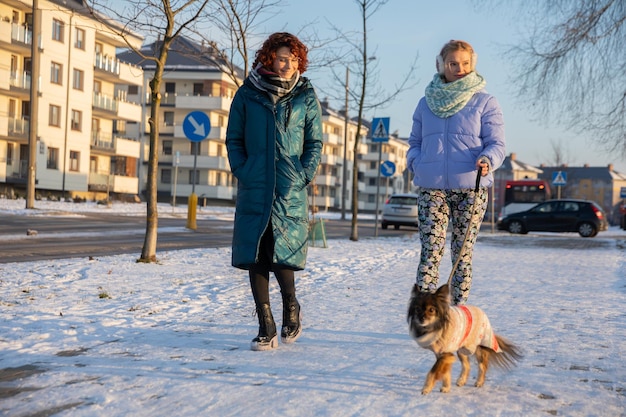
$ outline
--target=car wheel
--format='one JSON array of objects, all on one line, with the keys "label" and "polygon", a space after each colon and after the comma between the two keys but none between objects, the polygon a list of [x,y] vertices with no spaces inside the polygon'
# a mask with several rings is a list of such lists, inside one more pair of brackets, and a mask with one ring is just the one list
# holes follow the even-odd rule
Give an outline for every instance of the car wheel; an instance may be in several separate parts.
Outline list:
[{"label": "car wheel", "polygon": [[580,236],[585,237],[593,237],[597,235],[597,230],[593,224],[586,222],[582,223],[578,226],[578,232]]},{"label": "car wheel", "polygon": [[397,230],[399,230],[400,226],[401,225],[394,225],[394,229]]},{"label": "car wheel", "polygon": [[523,234],[527,233],[522,223],[518,221],[514,220],[509,223],[508,230],[510,233],[519,234]]},{"label": "car wheel", "polygon": [[382,222],[384,223],[381,224],[381,228],[384,230],[386,230],[388,227],[387,223]]}]

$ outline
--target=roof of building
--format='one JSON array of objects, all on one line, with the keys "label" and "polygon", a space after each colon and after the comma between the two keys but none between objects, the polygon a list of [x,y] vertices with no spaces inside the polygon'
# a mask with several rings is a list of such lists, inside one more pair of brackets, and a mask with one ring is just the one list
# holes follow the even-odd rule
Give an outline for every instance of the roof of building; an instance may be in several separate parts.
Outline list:
[{"label": "roof of building", "polygon": [[[182,36],[177,36],[171,44],[168,54],[165,69],[169,71],[214,72],[223,72],[230,66],[229,62],[215,53],[215,49],[212,45],[200,44]],[[117,58],[122,61],[137,65],[145,70],[155,70],[156,64],[151,60],[145,59],[134,51],[130,50],[126,50],[117,54]],[[142,46],[140,52],[146,56],[155,56],[162,42],[160,39],[156,41]],[[243,78],[244,70],[237,66],[233,66],[236,72],[238,77]]]},{"label": "roof of building", "polygon": [[551,179],[554,172],[562,171],[567,173],[567,181],[573,181],[583,179],[599,180],[608,182],[616,180],[626,181],[626,175],[613,170],[612,165],[607,166],[595,167],[586,166],[580,167],[556,166],[552,167],[542,167],[543,173],[540,177],[546,179]]},{"label": "roof of building", "polygon": [[503,163],[499,169],[503,170],[512,171],[525,171],[534,172],[540,174],[544,171],[536,167],[518,160],[516,158],[515,154],[510,154],[512,155],[507,156],[503,162]]}]

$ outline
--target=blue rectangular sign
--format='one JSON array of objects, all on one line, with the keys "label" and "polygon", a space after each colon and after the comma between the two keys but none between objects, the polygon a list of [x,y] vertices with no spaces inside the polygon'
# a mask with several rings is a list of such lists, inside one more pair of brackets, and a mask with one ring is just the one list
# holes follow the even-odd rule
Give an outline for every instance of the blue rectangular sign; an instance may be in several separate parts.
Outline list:
[{"label": "blue rectangular sign", "polygon": [[390,120],[389,116],[384,118],[374,118],[372,121],[372,142],[388,142],[389,138],[389,128]]}]

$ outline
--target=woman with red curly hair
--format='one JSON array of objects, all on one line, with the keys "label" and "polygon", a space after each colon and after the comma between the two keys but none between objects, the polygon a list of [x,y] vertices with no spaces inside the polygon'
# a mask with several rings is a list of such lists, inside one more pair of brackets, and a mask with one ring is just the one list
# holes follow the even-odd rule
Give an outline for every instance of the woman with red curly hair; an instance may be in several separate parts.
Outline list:
[{"label": "woman with red curly hair", "polygon": [[231,106],[226,136],[226,143],[231,170],[238,183],[232,249],[232,265],[248,271],[249,278],[259,323],[258,335],[252,340],[251,350],[269,350],[278,346],[277,332],[270,305],[269,288],[269,276],[272,271],[278,282],[282,297],[283,314],[281,337],[282,343],[294,343],[302,332],[300,305],[296,298],[294,271],[304,269],[307,254],[308,232],[308,209],[307,186],[313,179],[321,158],[322,140],[321,107],[310,81],[301,75],[308,68],[307,47],[294,35],[282,32],[271,34],[257,53],[251,72],[235,95]]}]

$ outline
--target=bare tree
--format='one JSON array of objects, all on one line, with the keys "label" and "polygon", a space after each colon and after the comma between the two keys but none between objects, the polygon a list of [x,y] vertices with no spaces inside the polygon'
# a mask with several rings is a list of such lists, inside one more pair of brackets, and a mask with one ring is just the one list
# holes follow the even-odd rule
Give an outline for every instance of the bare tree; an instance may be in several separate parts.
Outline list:
[{"label": "bare tree", "polygon": [[566,147],[562,141],[556,141],[551,141],[552,155],[552,166],[557,166],[555,167],[566,165],[571,162],[570,161],[569,153]]},{"label": "bare tree", "polygon": [[[416,66],[417,56],[411,65],[407,69],[407,74],[395,87],[393,92],[384,92],[377,81],[376,63],[372,61],[376,58],[368,48],[368,20],[389,0],[355,0],[360,12],[362,28],[356,35],[343,33],[340,29],[334,28],[347,47],[337,52],[335,61],[343,62],[350,69],[350,73],[355,75],[354,80],[354,88],[349,88],[341,75],[333,70],[335,82],[345,88],[333,90],[337,93],[330,93],[331,97],[337,101],[342,100],[341,92],[345,91],[349,93],[350,102],[357,102],[357,124],[354,150],[352,184],[352,205],[351,209],[352,215],[350,240],[358,241],[358,153],[362,129],[364,125],[364,115],[365,111],[387,106],[403,91],[412,86],[410,80]],[[327,58],[328,63],[333,59]],[[370,88],[375,88],[371,93]]]},{"label": "bare tree", "polygon": [[[272,11],[281,3],[277,0],[216,0],[210,4],[205,13],[207,21],[212,27],[199,30],[196,35],[214,48],[213,58],[220,67],[236,85],[240,86],[242,81],[249,73],[252,60],[251,53],[251,45],[256,37],[260,37],[259,26],[272,17]],[[239,68],[243,68],[243,74],[240,73]]]},{"label": "bare tree", "polygon": [[[626,2],[622,0],[547,0],[543,1],[520,2],[518,11],[529,14],[529,21],[535,22],[535,27],[521,45],[512,47],[508,53],[519,64],[515,66],[518,72],[515,79],[521,97],[527,100],[530,107],[544,120],[554,120],[573,131],[586,133],[589,137],[607,151],[626,156],[626,82],[622,70],[626,65],[626,54],[622,51],[626,40]],[[506,7],[510,9],[510,2],[506,2]]]},{"label": "bare tree", "polygon": [[192,29],[192,25],[198,20],[209,0],[137,0],[128,2],[129,8],[124,10],[115,10],[108,6],[105,1],[93,0],[90,5],[96,18],[104,22],[108,21],[105,17],[94,10],[98,10],[123,24],[124,27],[110,26],[111,30],[118,36],[126,40],[129,32],[132,30],[159,38],[156,47],[151,51],[141,50],[134,48],[131,42],[126,42],[129,48],[145,60],[154,62],[155,68],[154,73],[149,83],[150,88],[149,149],[147,184],[147,205],[146,232],[141,255],[137,262],[156,262],[157,233],[158,227],[157,194],[158,149],[159,133],[159,118],[161,98],[160,89],[164,70],[169,50],[172,43],[183,31]]}]

